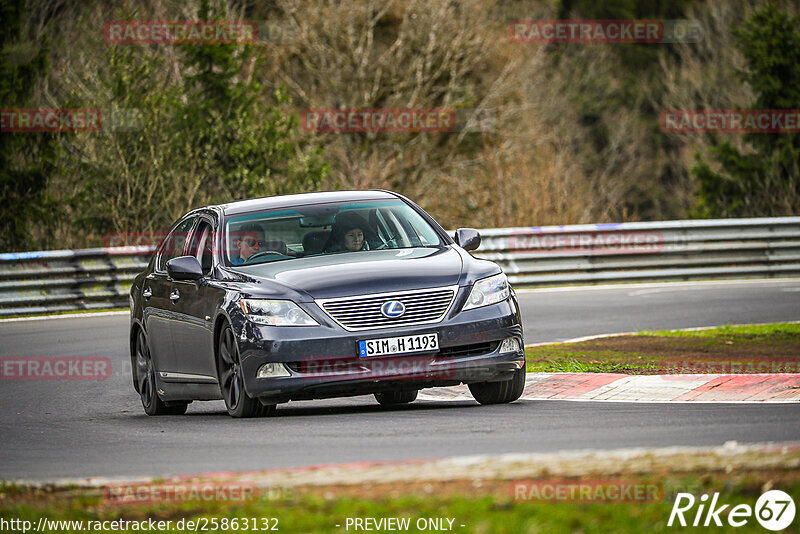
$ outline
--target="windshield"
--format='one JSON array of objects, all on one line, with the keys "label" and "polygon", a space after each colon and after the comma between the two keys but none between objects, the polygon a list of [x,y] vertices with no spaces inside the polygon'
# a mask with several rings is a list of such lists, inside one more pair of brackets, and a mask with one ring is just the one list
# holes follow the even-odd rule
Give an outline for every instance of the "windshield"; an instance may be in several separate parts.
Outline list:
[{"label": "windshield", "polygon": [[245,214],[228,219],[225,226],[225,256],[230,265],[252,265],[317,255],[355,253],[373,250],[421,247],[437,247],[442,245],[439,236],[429,223],[412,208],[400,200],[319,204]]}]

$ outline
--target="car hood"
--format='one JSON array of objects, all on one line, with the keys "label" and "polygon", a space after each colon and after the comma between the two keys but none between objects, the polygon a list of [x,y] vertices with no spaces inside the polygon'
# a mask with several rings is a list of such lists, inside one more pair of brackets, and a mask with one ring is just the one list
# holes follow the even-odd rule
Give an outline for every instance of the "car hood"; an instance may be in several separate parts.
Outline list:
[{"label": "car hood", "polygon": [[457,285],[461,276],[463,262],[459,253],[449,247],[364,251],[307,257],[249,266],[239,266],[234,269],[251,277],[274,281],[315,298],[327,298]]}]

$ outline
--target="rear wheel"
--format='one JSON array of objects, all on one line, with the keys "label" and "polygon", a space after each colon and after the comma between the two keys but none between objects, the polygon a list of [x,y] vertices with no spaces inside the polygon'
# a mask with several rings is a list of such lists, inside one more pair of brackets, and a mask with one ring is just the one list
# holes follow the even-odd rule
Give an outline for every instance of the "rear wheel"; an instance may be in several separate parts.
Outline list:
[{"label": "rear wheel", "polygon": [[375,393],[374,395],[377,401],[383,406],[392,406],[411,403],[417,398],[418,390],[411,390],[409,391],[394,391]]},{"label": "rear wheel", "polygon": [[526,375],[525,366],[514,372],[513,377],[509,380],[497,382],[487,382],[468,384],[469,389],[474,398],[482,405],[508,403],[515,401],[521,396],[525,386],[525,379]]},{"label": "rear wheel", "polygon": [[165,403],[159,396],[156,387],[155,369],[144,333],[140,328],[137,335],[135,355],[136,373],[138,388],[144,410],[147,415],[179,415],[186,412],[188,403],[184,402]]},{"label": "rear wheel", "polygon": [[264,416],[273,414],[276,409],[276,405],[264,405],[260,401],[249,396],[245,391],[238,349],[231,326],[226,325],[220,334],[218,352],[218,373],[220,389],[230,416],[237,418],[247,418]]}]

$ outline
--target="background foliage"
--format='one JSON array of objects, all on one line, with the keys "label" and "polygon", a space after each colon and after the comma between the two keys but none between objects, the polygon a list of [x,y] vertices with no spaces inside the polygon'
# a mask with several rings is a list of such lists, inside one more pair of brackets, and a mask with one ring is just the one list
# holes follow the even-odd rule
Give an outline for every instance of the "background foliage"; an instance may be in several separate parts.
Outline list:
[{"label": "background foliage", "polygon": [[[518,226],[700,217],[786,215],[798,212],[798,135],[668,134],[659,130],[658,117],[662,109],[800,108],[798,9],[795,2],[618,0],[600,3],[587,0],[478,1],[416,0],[297,1],[213,0],[0,0],[0,104],[4,107],[88,107],[135,120],[132,128],[65,134],[0,133],[0,204],[3,212],[0,250],[97,247],[108,232],[164,231],[179,214],[199,205],[267,195],[326,189],[387,188],[411,196],[447,227]],[[704,38],[698,43],[543,45],[509,41],[509,20],[557,18],[695,19],[703,26]],[[300,130],[297,117],[305,108],[455,108],[468,127],[446,133],[314,133]],[[101,32],[107,20],[161,20],[244,19],[262,21],[262,41],[252,45],[110,45]]]}]

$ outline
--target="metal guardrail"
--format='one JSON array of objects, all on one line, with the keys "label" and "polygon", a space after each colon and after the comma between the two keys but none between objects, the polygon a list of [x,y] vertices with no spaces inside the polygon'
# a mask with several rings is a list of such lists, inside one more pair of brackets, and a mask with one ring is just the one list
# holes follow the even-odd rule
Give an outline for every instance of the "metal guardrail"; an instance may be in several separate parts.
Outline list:
[{"label": "metal guardrail", "polygon": [[[500,264],[513,284],[536,286],[637,281],[780,277],[800,275],[800,217],[704,220],[487,229],[481,230],[482,244],[475,256],[495,261]],[[128,306],[128,294],[133,277],[147,266],[152,247],[110,247],[70,251],[55,251],[0,254],[0,316]]]},{"label": "metal guardrail", "polygon": [[477,256],[495,261],[502,265],[512,284],[545,285],[724,278],[762,278],[800,275],[800,217],[770,218],[699,220],[492,229],[481,231],[483,240]]},{"label": "metal guardrail", "polygon": [[149,247],[110,247],[92,249],[15,253],[0,254],[0,316],[29,314],[75,310],[88,310],[129,306],[128,296],[133,278],[147,266],[153,249]]}]

